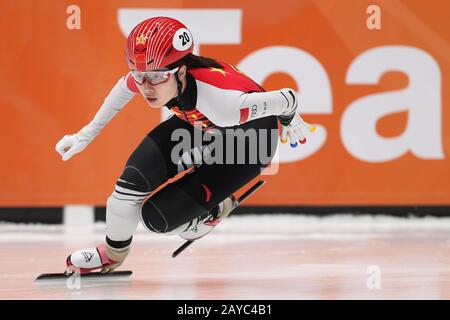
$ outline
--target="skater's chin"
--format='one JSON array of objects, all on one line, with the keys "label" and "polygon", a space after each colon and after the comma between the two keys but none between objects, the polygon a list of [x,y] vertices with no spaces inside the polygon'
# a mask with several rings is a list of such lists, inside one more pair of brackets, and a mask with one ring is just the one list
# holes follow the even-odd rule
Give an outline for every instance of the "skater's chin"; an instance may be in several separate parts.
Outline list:
[{"label": "skater's chin", "polygon": [[146,100],[150,106],[150,107],[155,108],[160,108],[164,105],[161,102],[161,100],[157,98],[154,98],[146,97]]}]

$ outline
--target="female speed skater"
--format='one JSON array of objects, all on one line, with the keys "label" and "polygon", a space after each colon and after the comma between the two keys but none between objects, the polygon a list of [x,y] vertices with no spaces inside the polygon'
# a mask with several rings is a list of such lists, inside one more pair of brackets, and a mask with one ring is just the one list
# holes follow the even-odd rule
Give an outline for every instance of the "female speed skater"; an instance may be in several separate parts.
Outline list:
[{"label": "female speed skater", "polygon": [[[129,253],[133,236],[140,219],[147,230],[158,233],[177,234],[183,239],[194,240],[209,232],[216,223],[229,215],[235,200],[232,194],[256,177],[269,165],[276,151],[279,135],[283,144],[289,140],[292,147],[297,147],[297,142],[305,143],[302,127],[313,131],[313,127],[304,122],[298,112],[298,99],[294,90],[288,88],[268,92],[232,65],[192,54],[194,43],[191,32],[180,21],[167,17],[153,17],[138,24],[128,36],[125,49],[125,57],[131,72],[118,80],[91,122],[74,134],[65,136],[57,143],[55,148],[65,161],[83,150],[111,120],[136,94],[140,93],[152,108],[168,107],[172,115],[149,132],[130,156],[106,203],[106,238],[104,243],[96,247],[77,250],[67,258],[66,263],[68,270],[86,273],[99,269],[103,274],[112,271],[122,264]],[[183,176],[152,194],[153,191],[181,172],[186,172]],[[200,135],[202,139],[190,139],[181,149],[179,137]],[[281,136],[278,130],[278,122],[281,127]],[[230,139],[237,143],[229,144]]]}]

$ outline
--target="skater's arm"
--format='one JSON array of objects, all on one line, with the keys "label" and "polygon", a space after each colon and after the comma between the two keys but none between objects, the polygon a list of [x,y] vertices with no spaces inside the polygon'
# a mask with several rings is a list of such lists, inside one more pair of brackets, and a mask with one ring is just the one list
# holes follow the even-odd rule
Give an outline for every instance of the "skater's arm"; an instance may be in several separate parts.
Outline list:
[{"label": "skater's arm", "polygon": [[307,128],[310,132],[314,132],[315,127],[310,125],[303,121],[298,111],[298,98],[293,89],[286,88],[280,90],[264,92],[259,92],[245,93],[235,90],[222,90],[221,95],[214,95],[214,102],[212,99],[213,95],[210,95],[210,100],[208,104],[215,107],[210,109],[208,114],[204,113],[215,124],[221,127],[227,127],[236,126],[257,119],[270,116],[277,116],[282,128],[281,133],[281,142],[285,143],[289,140],[292,147],[296,147],[298,142],[305,143],[306,139],[301,128]]},{"label": "skater's arm", "polygon": [[92,121],[85,126],[75,134],[64,136],[56,145],[55,149],[62,157],[63,162],[70,159],[73,155],[80,152],[86,148],[87,146],[113,118],[136,94],[138,90],[130,73],[120,79],[112,89],[97,112]]},{"label": "skater's arm", "polygon": [[[239,107],[240,119],[240,123],[244,123],[248,121],[269,116],[279,116],[279,117],[292,119],[293,115],[297,112],[298,100],[297,96],[294,90],[287,88],[279,90],[264,92],[256,92],[244,94],[241,98]],[[248,107],[248,111],[244,109]]]},{"label": "skater's arm", "polygon": [[136,94],[136,92],[130,83],[134,84],[130,80],[134,81],[130,73],[119,79],[119,80],[105,99],[103,103],[91,122],[79,131],[92,139],[100,133],[100,132],[112,119]]},{"label": "skater's arm", "polygon": [[239,125],[255,119],[271,116],[279,116],[280,122],[282,121],[287,125],[293,117],[297,111],[298,99],[293,89],[282,89],[274,91],[246,93],[235,90],[222,90],[221,94],[216,96],[217,101],[211,103],[214,107],[209,118],[217,125],[223,127],[229,127]]}]

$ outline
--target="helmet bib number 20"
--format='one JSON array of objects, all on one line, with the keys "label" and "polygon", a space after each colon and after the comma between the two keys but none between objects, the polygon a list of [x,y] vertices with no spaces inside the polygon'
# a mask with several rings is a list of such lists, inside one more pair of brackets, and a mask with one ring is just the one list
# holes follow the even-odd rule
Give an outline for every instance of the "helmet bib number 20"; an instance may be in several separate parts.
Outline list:
[{"label": "helmet bib number 20", "polygon": [[190,49],[188,48],[193,48],[192,43],[192,36],[188,29],[184,28],[180,28],[182,29],[177,30],[173,38],[173,46],[176,50],[181,51],[185,51]]}]

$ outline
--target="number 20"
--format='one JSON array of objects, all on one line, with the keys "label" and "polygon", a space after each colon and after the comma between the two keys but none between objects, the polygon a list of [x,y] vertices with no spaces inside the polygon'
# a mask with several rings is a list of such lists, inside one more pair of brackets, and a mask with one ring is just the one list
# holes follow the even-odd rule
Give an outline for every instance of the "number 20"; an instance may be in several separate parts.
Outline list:
[{"label": "number 20", "polygon": [[184,34],[179,35],[179,37],[182,41],[182,45],[185,46],[190,40],[190,39],[189,35],[185,32],[182,33]]}]

